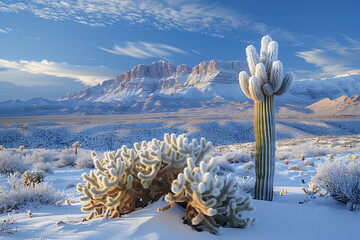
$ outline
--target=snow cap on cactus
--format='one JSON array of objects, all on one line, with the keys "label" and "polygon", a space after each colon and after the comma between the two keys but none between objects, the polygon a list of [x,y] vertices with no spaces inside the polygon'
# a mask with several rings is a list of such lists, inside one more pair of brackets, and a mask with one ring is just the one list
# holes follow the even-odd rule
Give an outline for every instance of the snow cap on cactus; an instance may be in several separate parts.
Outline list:
[{"label": "snow cap on cactus", "polygon": [[266,35],[262,39],[261,43],[260,58],[255,48],[252,44],[246,48],[247,59],[249,70],[252,76],[250,76],[244,71],[240,72],[239,77],[239,82],[242,90],[247,97],[260,102],[264,101],[264,96],[281,95],[285,93],[289,88],[294,77],[294,75],[291,71],[283,76],[283,68],[282,64],[278,59],[278,43],[272,40],[270,36]]}]

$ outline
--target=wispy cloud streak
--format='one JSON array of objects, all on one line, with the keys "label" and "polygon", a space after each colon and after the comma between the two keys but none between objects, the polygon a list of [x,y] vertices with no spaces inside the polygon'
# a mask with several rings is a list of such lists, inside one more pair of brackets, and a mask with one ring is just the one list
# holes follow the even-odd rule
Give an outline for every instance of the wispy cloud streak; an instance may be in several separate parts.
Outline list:
[{"label": "wispy cloud streak", "polygon": [[95,85],[104,81],[105,80],[114,78],[114,76],[119,72],[102,66],[93,67],[95,66],[70,65],[65,62],[60,63],[43,60],[39,62],[35,61],[28,61],[24,60],[16,61],[11,61],[0,59],[0,69],[3,69],[3,71],[12,70],[17,70],[22,72],[26,72],[32,74],[40,74],[57,77],[62,77],[74,79],[80,82],[85,85]]},{"label": "wispy cloud streak", "polygon": [[297,52],[296,55],[302,58],[307,62],[314,65],[321,70],[320,75],[325,76],[332,76],[347,73],[360,73],[360,69],[359,65],[360,61],[360,40],[359,40],[343,35],[343,40],[345,43],[343,44],[333,38],[326,38],[323,42],[323,48],[315,48],[310,50]]},{"label": "wispy cloud streak", "polygon": [[138,24],[150,26],[163,30],[176,29],[182,31],[199,32],[222,38],[226,32],[232,32],[240,29],[254,31],[263,34],[276,34],[282,37],[290,39],[295,39],[290,33],[282,29],[271,28],[265,24],[254,21],[247,15],[243,15],[228,8],[201,0],[180,0],[176,1],[168,0],[114,0],[110,1],[106,0],[77,0],[79,1],[67,0],[58,1],[52,0],[46,0],[10,1],[3,1],[0,1],[0,12],[13,12],[18,13],[23,11],[30,12],[39,17],[55,21],[68,20],[97,27],[127,22],[131,24]]},{"label": "wispy cloud streak", "polygon": [[125,46],[120,46],[117,44],[114,45],[112,49],[102,48],[104,47],[98,47],[100,49],[113,54],[130,56],[136,58],[143,59],[151,57],[158,57],[165,58],[171,57],[174,53],[183,54],[187,54],[187,52],[183,50],[169,45],[158,43],[137,42],[131,42],[127,41]]}]

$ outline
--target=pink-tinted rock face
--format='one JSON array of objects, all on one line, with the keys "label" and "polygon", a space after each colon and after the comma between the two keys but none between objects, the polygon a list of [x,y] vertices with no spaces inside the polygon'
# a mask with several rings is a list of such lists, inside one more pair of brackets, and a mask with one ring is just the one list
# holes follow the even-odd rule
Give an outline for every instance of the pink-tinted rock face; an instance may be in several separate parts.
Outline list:
[{"label": "pink-tinted rock face", "polygon": [[173,64],[162,61],[154,62],[149,66],[143,65],[139,65],[128,71],[118,76],[113,80],[104,81],[101,85],[82,90],[72,95],[63,96],[63,99],[73,99],[86,100],[102,99],[102,96],[110,96],[105,99],[110,100],[113,96],[145,95],[168,89],[177,89],[175,91],[203,84],[219,83],[220,84],[237,84],[237,77],[239,72],[247,69],[247,65],[243,62],[224,62],[211,60],[211,61],[202,62],[193,68],[183,64],[177,67]]},{"label": "pink-tinted rock face", "polygon": [[231,61],[225,62],[212,60],[210,61],[202,62],[194,67],[192,71],[192,74],[206,74],[215,72],[221,70],[226,70],[237,71],[242,70],[247,68],[246,64],[244,62],[236,61]]},{"label": "pink-tinted rock face", "polygon": [[171,63],[167,63],[163,61],[158,61],[160,62],[155,62],[148,66],[141,64],[135,67],[131,70],[120,75],[116,77],[116,80],[119,84],[119,82],[123,82],[130,81],[134,79],[146,77],[155,78],[160,78],[172,75],[176,72],[176,67],[175,65]]}]

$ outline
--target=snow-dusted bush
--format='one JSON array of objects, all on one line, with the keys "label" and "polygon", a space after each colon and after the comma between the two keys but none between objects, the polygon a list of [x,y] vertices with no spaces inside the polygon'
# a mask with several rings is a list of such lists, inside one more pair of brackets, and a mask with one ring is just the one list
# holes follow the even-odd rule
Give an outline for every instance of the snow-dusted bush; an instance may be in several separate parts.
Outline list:
[{"label": "snow-dusted bush", "polygon": [[241,167],[244,169],[250,169],[254,167],[255,166],[254,162],[250,161],[246,163]]},{"label": "snow-dusted bush", "polygon": [[75,165],[77,169],[85,169],[94,168],[94,162],[91,155],[91,151],[85,150],[80,149],[78,152],[77,157],[75,164]]},{"label": "snow-dusted bush", "polygon": [[24,171],[28,169],[28,165],[27,165],[23,162],[20,154],[9,150],[3,150],[1,151],[0,152],[0,173],[6,174],[9,173],[20,172]]},{"label": "snow-dusted bush", "polygon": [[242,162],[246,164],[243,164],[249,166],[253,163],[254,165],[253,160],[249,154],[245,154],[236,152],[228,152],[221,155],[220,154],[212,155],[213,156],[217,159],[217,164],[220,168],[220,170],[219,174],[227,174],[227,172],[234,172],[235,170],[233,162],[234,163],[238,163]]},{"label": "snow-dusted bush", "polygon": [[308,159],[304,161],[304,166],[314,166],[314,162],[311,160]]},{"label": "snow-dusted bush", "polygon": [[37,206],[38,205],[45,205],[49,204],[54,205],[61,205],[65,200],[65,193],[58,191],[51,185],[47,183],[41,183],[28,186],[18,183],[18,174],[10,175],[9,183],[10,187],[0,186],[0,214],[22,207],[29,205]]},{"label": "snow-dusted bush", "polygon": [[304,155],[304,157],[315,157],[329,155],[327,154],[337,155],[341,154],[345,152],[360,152],[360,145],[359,147],[351,148],[343,147],[338,145],[334,146],[328,145],[316,145],[316,143],[312,142],[305,142],[301,143],[297,142],[289,146],[279,148],[279,149],[276,154],[276,158],[279,160],[290,159],[299,159],[301,155]]},{"label": "snow-dusted bush", "polygon": [[7,233],[12,234],[16,232],[16,230],[12,228],[12,226],[15,221],[13,214],[14,216],[14,209],[11,213],[9,212],[6,219],[2,220],[0,224],[0,233]]},{"label": "snow-dusted bush", "polygon": [[288,171],[302,171],[303,170],[303,166],[299,164],[292,164],[294,165],[289,165],[288,167]]},{"label": "snow-dusted bush", "polygon": [[332,197],[339,202],[346,203],[348,208],[351,210],[357,210],[360,206],[360,162],[358,161],[353,162],[341,160],[334,159],[330,160],[330,159],[323,162],[324,163],[320,163],[316,169],[316,175],[311,179],[312,183],[320,187],[325,190]]},{"label": "snow-dusted bush", "polygon": [[255,186],[256,179],[255,177],[247,176],[243,176],[241,177],[237,176],[235,177],[238,183],[239,188],[243,190],[245,193],[249,193],[250,195],[254,196]]},{"label": "snow-dusted bush", "polygon": [[23,151],[22,161],[28,166],[28,169],[32,169],[36,171],[40,171],[51,172],[52,167],[53,167],[51,162],[55,160],[56,160],[57,156],[53,150],[39,149],[34,149],[32,150],[28,149],[27,151]]},{"label": "snow-dusted bush", "polygon": [[62,157],[57,161],[56,162],[54,165],[55,168],[60,168],[68,166],[74,166],[76,161],[76,156],[74,155],[62,155],[64,156],[60,156]]},{"label": "snow-dusted bush", "polygon": [[236,179],[230,175],[226,176],[217,176],[220,167],[216,165],[216,159],[212,158],[209,162],[193,160],[192,158],[187,158],[187,167],[178,175],[177,179],[173,181],[170,193],[165,196],[165,200],[170,203],[162,209],[163,211],[169,209],[177,203],[187,203],[187,217],[194,226],[202,225],[209,229],[211,233],[218,233],[218,226],[228,226],[236,228],[246,228],[254,223],[255,219],[251,217],[243,217],[242,214],[246,211],[254,211],[252,204],[252,197],[242,191],[239,187]]},{"label": "snow-dusted bush", "polygon": [[224,162],[235,163],[245,162],[249,162],[249,161],[253,160],[250,155],[251,154],[247,154],[236,152],[228,152],[220,156],[216,156],[217,160],[217,164],[220,165]]}]

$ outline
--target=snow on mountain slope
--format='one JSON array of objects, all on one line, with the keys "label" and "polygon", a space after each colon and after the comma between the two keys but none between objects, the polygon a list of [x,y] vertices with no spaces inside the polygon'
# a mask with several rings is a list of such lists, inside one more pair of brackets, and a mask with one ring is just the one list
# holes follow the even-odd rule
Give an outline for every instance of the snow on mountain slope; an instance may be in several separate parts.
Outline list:
[{"label": "snow on mountain slope", "polygon": [[[240,71],[248,69],[246,63],[238,61],[227,62],[215,61],[211,61],[203,62],[193,68],[183,65],[176,67],[171,63],[167,63],[163,61],[155,62],[149,66],[141,65],[136,66],[131,70],[116,77],[115,79],[106,81],[99,85],[78,92],[74,94],[69,94],[58,100],[85,100],[93,102],[133,101],[156,95],[163,97],[167,96],[176,98],[178,97],[195,98],[199,100],[211,100],[215,98],[237,101],[246,96],[240,94],[240,89],[237,78]],[[236,91],[234,95],[234,87]]]},{"label": "snow on mountain slope", "polygon": [[348,97],[344,95],[336,99],[332,100],[328,98],[319,101],[307,107],[308,108],[314,111],[323,113],[324,115],[337,114],[356,115],[356,113],[360,113],[360,96],[356,95],[352,97]]},{"label": "snow on mountain slope", "polygon": [[[148,112],[172,112],[181,109],[222,106],[235,103],[239,105],[248,102],[252,103],[242,92],[238,83],[238,75],[240,71],[247,70],[247,63],[240,61],[210,61],[203,62],[192,68],[184,64],[177,67],[173,64],[162,61],[154,62],[150,66],[138,65],[131,70],[120,75],[114,79],[105,81],[101,84],[80,91],[72,94],[68,94],[54,101],[38,98],[26,101],[8,101],[0,103],[0,117],[14,116],[84,114],[91,115]],[[284,113],[289,112],[298,112],[306,114],[322,110],[318,108],[305,108],[325,98],[333,100],[342,96],[352,97],[360,93],[360,74],[354,74],[319,80],[302,80],[294,81],[289,92],[283,96],[276,98],[277,107]],[[351,113],[356,115],[360,115],[358,108],[351,105],[343,114]],[[331,112],[335,115],[337,110]]]}]

